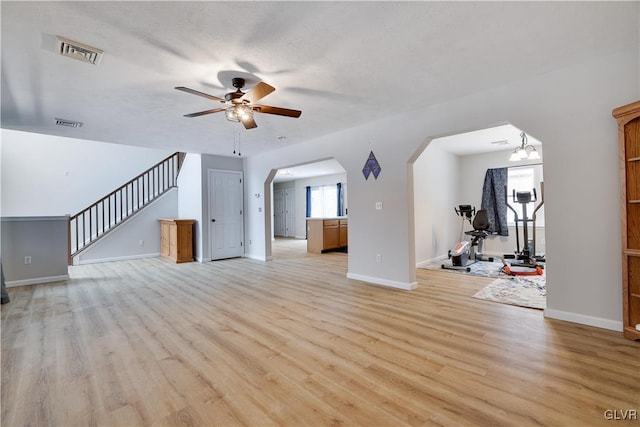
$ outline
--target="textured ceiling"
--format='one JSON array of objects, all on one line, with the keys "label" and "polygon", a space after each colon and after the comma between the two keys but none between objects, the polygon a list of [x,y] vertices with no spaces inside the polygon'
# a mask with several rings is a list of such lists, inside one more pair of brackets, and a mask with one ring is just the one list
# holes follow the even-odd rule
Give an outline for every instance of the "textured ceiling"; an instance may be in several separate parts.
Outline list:
[{"label": "textured ceiling", "polygon": [[[1,2],[2,128],[173,150],[230,155],[238,138],[245,156],[293,144],[383,117],[398,114],[532,76],[624,48],[615,41],[626,38],[637,44],[638,2],[148,2]],[[299,119],[256,113],[257,129],[245,130],[241,125],[226,121],[222,113],[187,119],[181,115],[221,106],[209,100],[175,90],[174,86],[185,86],[221,97],[229,91],[232,76],[246,77],[249,87],[261,80],[277,88],[260,103],[304,111]],[[55,50],[56,34],[104,50],[102,62],[96,66],[60,56]],[[82,127],[73,129],[54,125],[54,117],[84,122]]]}]

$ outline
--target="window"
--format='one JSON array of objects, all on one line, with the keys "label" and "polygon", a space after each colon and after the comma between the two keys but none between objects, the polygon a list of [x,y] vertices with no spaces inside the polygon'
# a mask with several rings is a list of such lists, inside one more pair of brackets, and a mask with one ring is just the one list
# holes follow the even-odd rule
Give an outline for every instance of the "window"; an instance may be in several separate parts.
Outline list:
[{"label": "window", "polygon": [[[516,167],[508,168],[508,174],[507,197],[508,202],[518,213],[518,218],[523,219],[522,204],[516,202],[513,198],[513,191],[520,192],[532,192],[532,198],[534,187],[537,194],[537,202],[526,203],[527,211],[527,217],[532,220],[533,212],[536,206],[540,204],[542,195],[539,183],[543,181],[542,170],[542,165],[535,165],[528,167]],[[536,226],[544,226],[544,206],[536,214]],[[515,224],[514,219],[514,213],[509,209],[507,209],[507,219],[508,225],[512,226]],[[523,225],[520,222],[519,226]]]},{"label": "window", "polygon": [[337,208],[338,204],[337,197],[337,185],[328,185],[326,186],[311,187],[311,198],[310,202],[311,206],[311,213],[310,217],[317,218],[335,217],[337,214]]}]

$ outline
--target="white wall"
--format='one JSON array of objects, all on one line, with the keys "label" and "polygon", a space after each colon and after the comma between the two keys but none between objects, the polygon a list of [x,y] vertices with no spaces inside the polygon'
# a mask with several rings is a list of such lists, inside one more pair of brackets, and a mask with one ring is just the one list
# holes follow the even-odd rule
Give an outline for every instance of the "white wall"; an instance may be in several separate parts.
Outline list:
[{"label": "white wall", "polygon": [[195,259],[202,262],[211,260],[209,238],[209,178],[208,170],[217,170],[243,171],[243,158],[187,153],[178,180],[179,193],[178,206],[178,216],[182,219],[195,219]]},{"label": "white wall", "polygon": [[178,179],[178,218],[183,219],[191,219],[195,220],[194,234],[195,248],[194,255],[195,259],[201,262],[203,261],[202,256],[203,251],[202,246],[203,190],[202,173],[202,156],[198,154],[187,153],[184,160]]},{"label": "white wall", "polygon": [[[277,165],[302,163],[334,156],[346,170],[349,184],[349,248],[348,277],[406,289],[416,285],[413,194],[413,171],[409,163],[428,141],[438,136],[508,122],[521,129],[525,129],[545,144],[545,177],[547,265],[547,316],[616,329],[621,328],[620,255],[620,225],[617,137],[617,126],[610,114],[613,108],[640,98],[638,41],[621,40],[619,52],[580,64],[546,73],[530,79],[474,94],[420,110],[414,110],[410,116],[399,115],[247,159],[247,188],[249,193],[263,192],[265,180]],[[255,257],[266,256],[268,235],[264,217],[250,209],[247,220],[247,237],[254,243],[246,249]],[[360,172],[371,149],[383,167],[380,178],[365,181]],[[572,213],[586,200],[591,200],[594,207],[577,216]],[[567,162],[574,150],[588,148],[580,161]],[[375,211],[375,201],[384,201],[385,210]],[[382,263],[376,263],[377,253],[382,254]],[[264,203],[269,206],[271,201],[265,196]]]},{"label": "white wall", "polygon": [[415,252],[416,264],[420,266],[445,255],[460,239],[460,224],[455,214],[454,207],[467,202],[458,195],[459,189],[460,173],[458,156],[449,153],[444,150],[433,141],[413,164],[415,235]]},{"label": "white wall", "polygon": [[160,219],[169,219],[176,218],[178,214],[178,189],[173,188],[164,194],[128,219],[122,224],[99,240],[74,258],[74,265],[81,264],[160,256]]},{"label": "white wall", "polygon": [[168,151],[151,149],[92,141],[1,129],[1,184],[2,216],[45,216],[74,214],[117,188],[155,164],[173,153]]}]

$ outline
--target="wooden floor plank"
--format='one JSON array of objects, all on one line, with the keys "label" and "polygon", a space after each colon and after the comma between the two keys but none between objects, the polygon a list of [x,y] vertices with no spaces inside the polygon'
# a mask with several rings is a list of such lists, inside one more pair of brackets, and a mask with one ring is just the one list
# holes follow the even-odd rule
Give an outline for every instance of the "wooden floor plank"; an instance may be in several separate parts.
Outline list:
[{"label": "wooden floor plank", "polygon": [[[274,261],[264,262],[240,258],[216,262],[174,264],[159,258],[125,261],[72,267],[68,281],[9,289],[12,302],[2,306],[2,426],[99,426],[294,426],[549,425],[610,425],[605,410],[640,410],[640,344],[624,339],[620,333],[543,318],[542,311],[478,300],[470,297],[493,280],[442,271],[418,270],[418,289],[408,292],[369,285],[346,278],[347,253],[308,254],[304,240],[280,239],[274,243]],[[617,420],[616,426],[638,421]]]}]

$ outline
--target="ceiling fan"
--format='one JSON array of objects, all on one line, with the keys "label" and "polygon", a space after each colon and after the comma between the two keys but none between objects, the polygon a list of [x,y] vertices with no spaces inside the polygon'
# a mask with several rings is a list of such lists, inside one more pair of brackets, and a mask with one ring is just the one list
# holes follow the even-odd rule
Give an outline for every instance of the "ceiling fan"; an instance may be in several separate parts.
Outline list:
[{"label": "ceiling fan", "polygon": [[254,103],[273,92],[275,88],[263,82],[257,84],[247,92],[242,92],[245,82],[244,78],[232,78],[232,84],[236,91],[225,94],[224,99],[182,86],[175,87],[175,89],[192,94],[204,97],[211,100],[226,104],[224,107],[217,108],[184,115],[184,117],[195,117],[224,111],[227,120],[242,123],[246,129],[252,129],[258,127],[253,117],[253,113],[256,112],[298,118],[302,112],[298,110],[256,104]]}]

